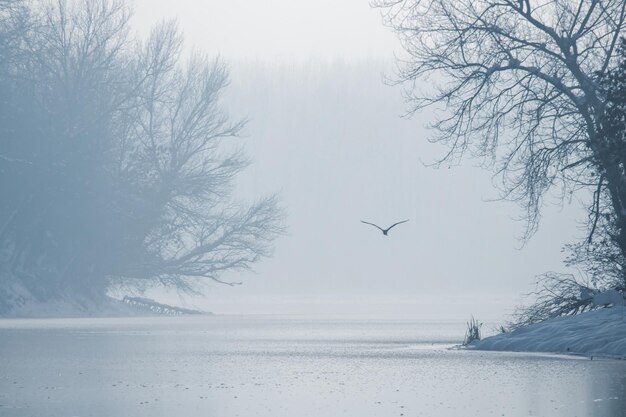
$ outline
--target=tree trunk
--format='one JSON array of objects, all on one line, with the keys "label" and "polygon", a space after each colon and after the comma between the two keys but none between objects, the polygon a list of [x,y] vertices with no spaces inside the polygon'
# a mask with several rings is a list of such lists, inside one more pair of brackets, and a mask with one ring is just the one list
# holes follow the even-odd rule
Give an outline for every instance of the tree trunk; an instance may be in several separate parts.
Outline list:
[{"label": "tree trunk", "polygon": [[[620,162],[615,160],[611,155],[606,155],[601,159],[606,176],[607,185],[615,218],[615,225],[617,230],[617,234],[610,236],[619,248],[623,259],[626,259],[626,181],[625,174],[621,166]],[[622,286],[626,288],[626,269],[622,269]]]}]

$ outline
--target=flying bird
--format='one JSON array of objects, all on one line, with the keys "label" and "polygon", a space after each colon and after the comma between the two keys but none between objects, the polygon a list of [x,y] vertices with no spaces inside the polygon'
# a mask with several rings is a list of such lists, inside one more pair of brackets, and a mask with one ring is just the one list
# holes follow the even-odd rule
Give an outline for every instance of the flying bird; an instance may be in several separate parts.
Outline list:
[{"label": "flying bird", "polygon": [[389,231],[394,227],[399,224],[404,223],[409,221],[409,219],[408,219],[393,224],[387,228],[385,229],[382,228],[375,224],[361,220],[362,223],[370,225],[375,227],[382,231],[383,235],[387,236]]}]

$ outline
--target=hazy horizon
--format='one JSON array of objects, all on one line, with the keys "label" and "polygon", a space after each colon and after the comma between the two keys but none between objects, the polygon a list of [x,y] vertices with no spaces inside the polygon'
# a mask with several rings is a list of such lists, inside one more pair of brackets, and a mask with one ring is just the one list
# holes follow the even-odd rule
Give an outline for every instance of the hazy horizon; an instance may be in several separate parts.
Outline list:
[{"label": "hazy horizon", "polygon": [[[383,75],[390,67],[382,60],[356,60],[352,62],[321,63],[317,66],[278,63],[256,66],[240,63],[231,65],[231,84],[223,96],[233,117],[251,118],[240,141],[253,163],[238,178],[235,196],[250,201],[265,194],[277,192],[287,213],[288,234],[277,241],[274,256],[256,265],[253,272],[230,272],[222,278],[244,284],[232,287],[208,282],[204,298],[167,296],[163,299],[221,313],[366,314],[370,308],[379,315],[418,316],[444,313],[457,318],[481,313],[495,319],[512,312],[523,294],[533,291],[536,275],[552,270],[564,271],[561,244],[576,237],[576,216],[582,213],[572,204],[546,206],[539,230],[525,245],[520,239],[526,223],[513,219],[523,213],[513,202],[491,201],[499,197],[489,171],[478,167],[479,160],[468,159],[460,166],[435,168],[427,166],[445,153],[444,147],[428,143],[426,125],[434,115],[423,111],[410,119],[399,117],[407,110],[399,88],[383,84]],[[386,237],[360,219],[386,225],[409,218],[408,222],[397,227]],[[451,304],[441,297],[456,298],[455,307],[435,308],[436,303]],[[163,298],[159,291],[147,293]]]},{"label": "hazy horizon", "polygon": [[[205,297],[164,296],[168,300],[222,313],[354,313],[373,308],[380,314],[425,314],[422,300],[432,294],[436,306],[441,295],[466,299],[455,315],[463,317],[483,308],[497,318],[512,311],[521,294],[533,292],[537,274],[563,269],[561,247],[575,229],[576,208],[546,207],[538,233],[522,247],[520,240],[525,225],[512,219],[522,213],[516,205],[506,202],[485,202],[499,197],[488,171],[476,167],[480,161],[466,159],[460,167],[435,169],[427,166],[445,153],[443,146],[429,144],[426,125],[437,116],[425,111],[410,119],[400,117],[408,110],[400,88],[383,84],[384,78],[393,78],[394,56],[402,49],[394,33],[382,25],[379,12],[364,1],[310,3],[275,0],[271,2],[172,2],[135,1],[135,28],[142,33],[158,21],[176,18],[192,48],[222,57],[231,67],[231,84],[224,95],[232,115],[250,118],[243,144],[253,163],[241,176],[236,195],[248,200],[277,191],[288,214],[289,235],[278,239],[274,257],[256,265],[255,272],[229,273],[224,279],[245,282],[240,286],[230,287],[208,282]],[[393,230],[388,238],[359,220],[387,225],[407,218],[411,220]],[[394,297],[404,297],[404,302],[393,302]],[[164,298],[160,291],[148,293]]]}]

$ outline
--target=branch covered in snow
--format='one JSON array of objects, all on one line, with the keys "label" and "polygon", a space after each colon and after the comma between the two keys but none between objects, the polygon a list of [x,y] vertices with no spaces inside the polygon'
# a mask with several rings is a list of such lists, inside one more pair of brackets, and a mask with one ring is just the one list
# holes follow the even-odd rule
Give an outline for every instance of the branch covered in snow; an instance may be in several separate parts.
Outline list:
[{"label": "branch covered in snow", "polygon": [[573,275],[567,274],[548,273],[541,276],[538,282],[538,288],[535,292],[528,294],[529,298],[534,298],[534,302],[529,306],[518,308],[513,317],[513,321],[509,327],[514,328],[540,322],[556,317],[579,314],[593,309],[597,307],[593,305],[593,298],[588,295],[595,291],[591,287],[584,283],[579,282]]}]

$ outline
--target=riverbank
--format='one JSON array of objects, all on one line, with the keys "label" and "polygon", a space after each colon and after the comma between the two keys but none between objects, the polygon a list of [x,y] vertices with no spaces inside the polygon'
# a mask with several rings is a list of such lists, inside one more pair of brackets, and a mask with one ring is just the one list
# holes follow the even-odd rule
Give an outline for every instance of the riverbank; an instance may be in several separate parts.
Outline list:
[{"label": "riverbank", "polygon": [[573,316],[558,317],[531,325],[522,327],[512,331],[495,335],[473,343],[469,348],[478,350],[526,352],[544,352],[582,355],[592,357],[604,357],[626,359],[626,307],[619,307],[606,308]]}]

